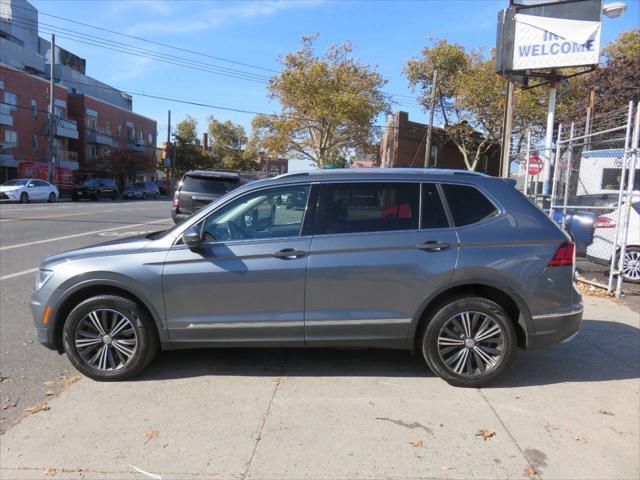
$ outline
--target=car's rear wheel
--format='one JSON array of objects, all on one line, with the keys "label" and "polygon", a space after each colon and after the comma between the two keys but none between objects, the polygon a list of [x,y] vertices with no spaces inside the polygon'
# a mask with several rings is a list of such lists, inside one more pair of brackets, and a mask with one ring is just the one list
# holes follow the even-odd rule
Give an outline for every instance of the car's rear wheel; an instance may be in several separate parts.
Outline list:
[{"label": "car's rear wheel", "polygon": [[26,192],[22,192],[20,195],[20,203],[27,204],[25,203],[29,203],[29,197],[27,193]]},{"label": "car's rear wheel", "polygon": [[632,246],[626,247],[622,272],[623,279],[625,282],[637,284],[640,283],[640,247]]},{"label": "car's rear wheel", "polygon": [[63,340],[65,352],[74,366],[86,376],[99,381],[115,381],[128,379],[139,373],[153,358],[158,348],[158,340],[153,322],[145,311],[135,302],[126,298],[110,295],[102,295],[87,299],[76,306],[68,316],[63,329]]},{"label": "car's rear wheel", "polygon": [[513,323],[503,308],[494,302],[484,298],[468,296],[455,298],[440,306],[428,322],[421,339],[421,347],[424,358],[433,372],[454,386],[477,387],[488,383],[498,376],[507,368],[516,345],[516,335]]},{"label": "car's rear wheel", "polygon": [[55,193],[51,192],[49,195],[48,199],[48,203],[54,203],[56,201],[56,197]]},{"label": "car's rear wheel", "polygon": [[155,192],[154,194],[154,198],[156,201],[159,197],[159,196],[158,192]]}]

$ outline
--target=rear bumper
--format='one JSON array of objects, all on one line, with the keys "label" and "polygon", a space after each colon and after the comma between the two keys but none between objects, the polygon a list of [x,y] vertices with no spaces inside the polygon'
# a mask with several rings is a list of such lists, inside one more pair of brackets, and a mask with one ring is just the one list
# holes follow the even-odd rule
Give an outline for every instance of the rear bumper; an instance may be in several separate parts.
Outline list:
[{"label": "rear bumper", "polygon": [[181,222],[190,216],[192,215],[190,214],[182,213],[178,212],[174,207],[172,210],[172,218],[174,222],[176,224]]},{"label": "rear bumper", "polygon": [[529,348],[541,348],[548,347],[569,339],[575,335],[579,330],[583,314],[583,303],[578,303],[550,311],[532,316],[534,332],[529,343]]}]

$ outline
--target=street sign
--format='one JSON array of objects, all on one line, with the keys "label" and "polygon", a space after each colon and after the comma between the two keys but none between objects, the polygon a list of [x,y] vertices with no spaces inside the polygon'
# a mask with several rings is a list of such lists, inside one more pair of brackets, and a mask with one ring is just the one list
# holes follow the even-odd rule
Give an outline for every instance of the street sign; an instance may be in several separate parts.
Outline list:
[{"label": "street sign", "polygon": [[532,155],[529,159],[529,165],[528,174],[533,176],[537,175],[542,172],[544,165],[544,160],[540,157],[536,155]]}]

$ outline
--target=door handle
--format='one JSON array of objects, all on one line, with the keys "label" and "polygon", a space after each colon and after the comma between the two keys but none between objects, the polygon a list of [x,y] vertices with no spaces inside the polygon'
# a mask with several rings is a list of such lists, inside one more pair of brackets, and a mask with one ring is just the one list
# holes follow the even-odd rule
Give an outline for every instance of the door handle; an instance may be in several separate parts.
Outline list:
[{"label": "door handle", "polygon": [[272,257],[283,259],[294,259],[305,256],[307,252],[297,250],[290,248],[272,253]]},{"label": "door handle", "polygon": [[436,241],[428,241],[424,243],[416,245],[416,248],[427,251],[440,251],[446,249],[450,247],[449,243],[440,242]]}]

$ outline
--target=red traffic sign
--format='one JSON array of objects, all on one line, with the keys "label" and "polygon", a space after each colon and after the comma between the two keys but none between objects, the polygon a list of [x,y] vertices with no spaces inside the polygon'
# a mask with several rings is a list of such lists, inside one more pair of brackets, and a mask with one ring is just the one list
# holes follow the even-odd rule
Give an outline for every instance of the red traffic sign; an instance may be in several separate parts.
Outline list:
[{"label": "red traffic sign", "polygon": [[538,175],[543,169],[544,165],[544,161],[540,156],[534,155],[529,157],[529,162],[528,175]]}]

